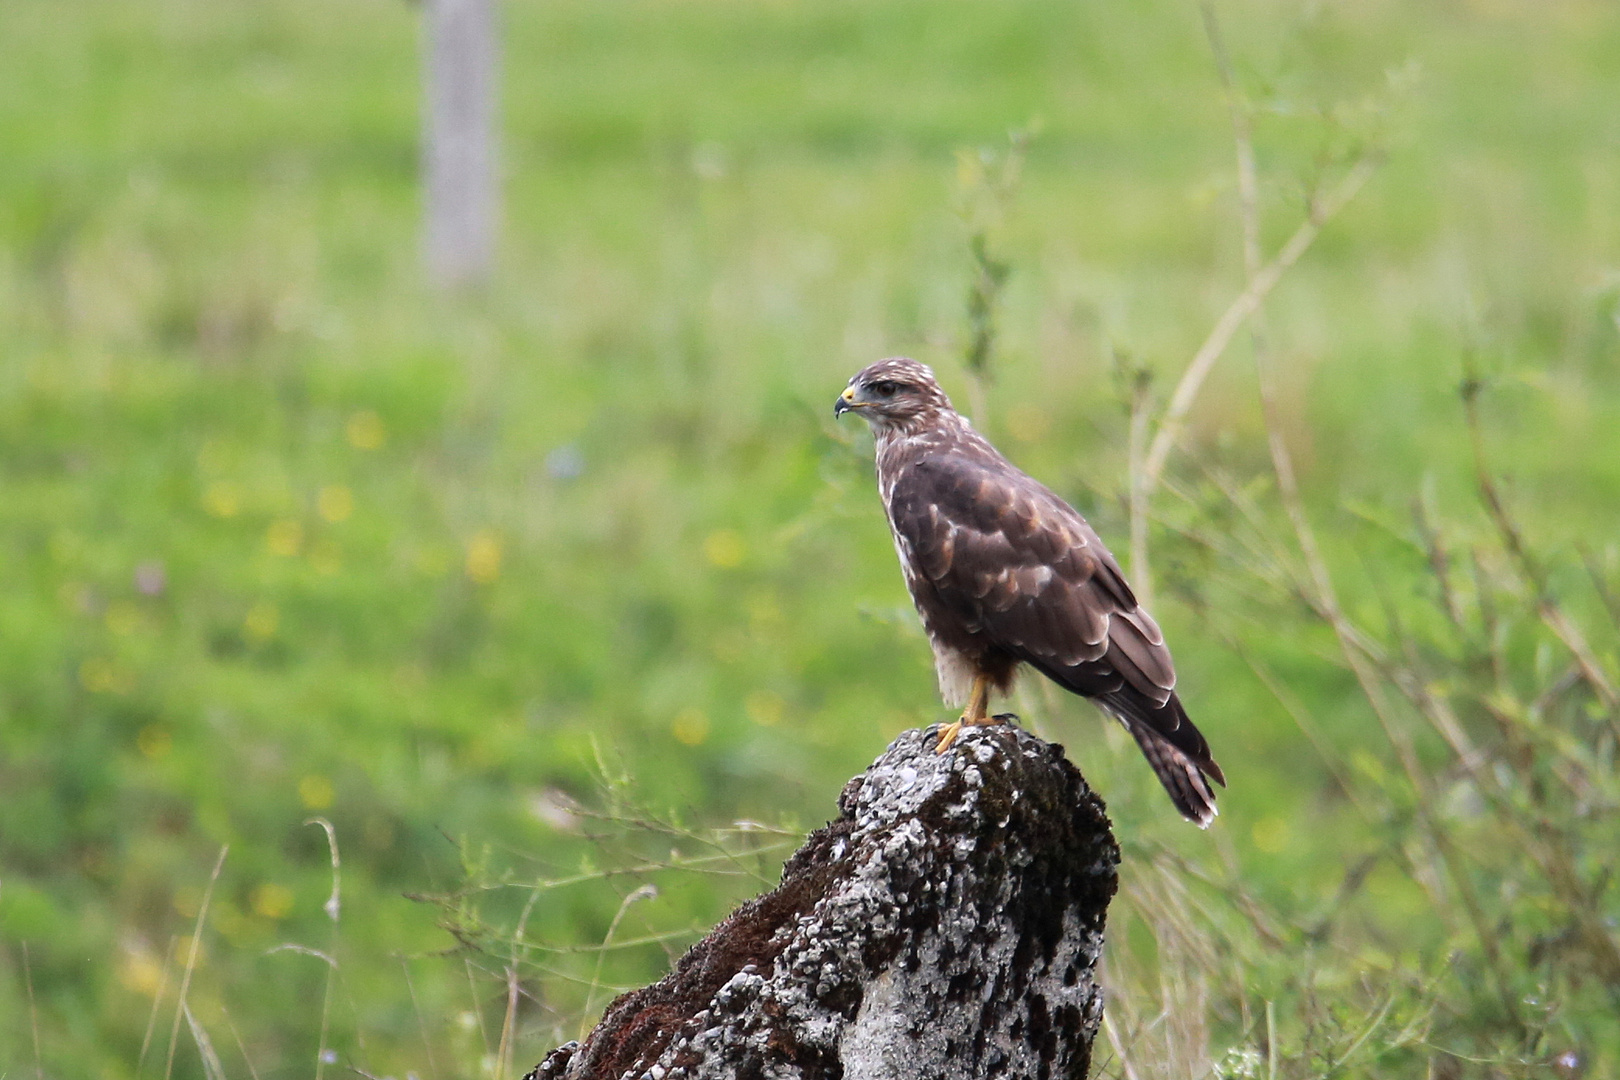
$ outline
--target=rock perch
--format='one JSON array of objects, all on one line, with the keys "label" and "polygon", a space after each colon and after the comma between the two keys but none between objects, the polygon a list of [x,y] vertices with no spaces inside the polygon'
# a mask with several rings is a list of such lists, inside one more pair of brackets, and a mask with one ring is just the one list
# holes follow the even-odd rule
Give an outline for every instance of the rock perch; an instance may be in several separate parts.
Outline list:
[{"label": "rock perch", "polygon": [[656,984],[618,997],[586,1040],[553,1050],[526,1080],[946,1080],[1085,1078],[1104,1001],[1094,977],[1119,856],[1103,806],[1058,747],[1005,723],[965,729],[951,752],[937,755],[934,729],[906,731],[840,795],[840,818],[814,833],[785,866],[780,887],[739,907]]}]

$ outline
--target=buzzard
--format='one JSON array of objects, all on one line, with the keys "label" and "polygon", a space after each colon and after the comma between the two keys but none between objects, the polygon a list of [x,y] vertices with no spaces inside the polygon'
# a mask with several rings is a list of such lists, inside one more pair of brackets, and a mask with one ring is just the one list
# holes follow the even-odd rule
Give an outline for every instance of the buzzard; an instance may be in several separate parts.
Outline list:
[{"label": "buzzard", "polygon": [[944,727],[937,748],[944,753],[965,725],[985,724],[990,691],[1008,691],[1019,664],[1026,663],[1070,691],[1093,701],[1132,734],[1180,813],[1205,828],[1217,813],[1210,779],[1225,786],[1224,776],[1175,693],[1176,675],[1159,626],[1137,602],[1117,562],[1082,516],[1063,500],[1013,465],[955,411],[927,366],[906,357],[878,361],[855,375],[834,405],[834,416],[854,410],[868,421],[875,435],[877,484],[909,590],[931,642],[941,694],[948,706],[967,706],[960,719]]}]

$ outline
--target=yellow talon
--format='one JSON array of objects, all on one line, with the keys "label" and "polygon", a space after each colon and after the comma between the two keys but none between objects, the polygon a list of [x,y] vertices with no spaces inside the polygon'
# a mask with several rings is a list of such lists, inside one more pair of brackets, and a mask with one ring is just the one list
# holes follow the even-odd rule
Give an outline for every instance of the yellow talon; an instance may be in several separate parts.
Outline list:
[{"label": "yellow talon", "polygon": [[984,675],[976,675],[972,686],[968,706],[960,719],[944,726],[941,730],[935,752],[943,753],[956,741],[964,725],[983,725],[994,722],[986,717],[990,688],[989,680]]}]

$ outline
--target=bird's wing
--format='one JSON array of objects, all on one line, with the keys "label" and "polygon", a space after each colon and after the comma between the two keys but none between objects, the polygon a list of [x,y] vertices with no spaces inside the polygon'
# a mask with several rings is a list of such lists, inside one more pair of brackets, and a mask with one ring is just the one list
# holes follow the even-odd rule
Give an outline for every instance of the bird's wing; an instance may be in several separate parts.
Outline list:
[{"label": "bird's wing", "polygon": [[1087,695],[1107,692],[1109,683],[1126,683],[1159,706],[1168,701],[1175,685],[1175,670],[1158,626],[1137,603],[1116,561],[1084,519],[1056,495],[1005,461],[934,452],[905,465],[895,479],[888,508],[895,533],[914,573],[927,580],[952,612],[999,646],[1068,684],[1058,671],[1084,672],[1087,685],[1071,687]]},{"label": "bird's wing", "polygon": [[1192,723],[1174,692],[1176,674],[1160,629],[1136,601],[1116,561],[1084,519],[1057,496],[1003,459],[931,452],[902,467],[893,482],[888,511],[914,595],[925,580],[941,603],[930,606],[962,620],[964,629],[984,635],[999,648],[1027,662],[1069,690],[1091,698],[1129,729],[1177,807],[1188,818],[1206,827],[1215,815],[1215,797],[1206,778],[1226,782],[1203,736]]}]

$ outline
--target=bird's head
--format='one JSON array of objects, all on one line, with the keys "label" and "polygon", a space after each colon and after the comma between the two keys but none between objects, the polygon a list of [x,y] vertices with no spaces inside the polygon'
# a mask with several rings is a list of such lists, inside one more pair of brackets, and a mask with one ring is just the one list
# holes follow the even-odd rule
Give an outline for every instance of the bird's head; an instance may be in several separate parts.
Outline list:
[{"label": "bird's head", "polygon": [[834,404],[834,417],[855,410],[876,429],[903,429],[921,419],[951,411],[951,403],[936,381],[930,367],[908,358],[896,357],[878,361],[855,374]]}]

